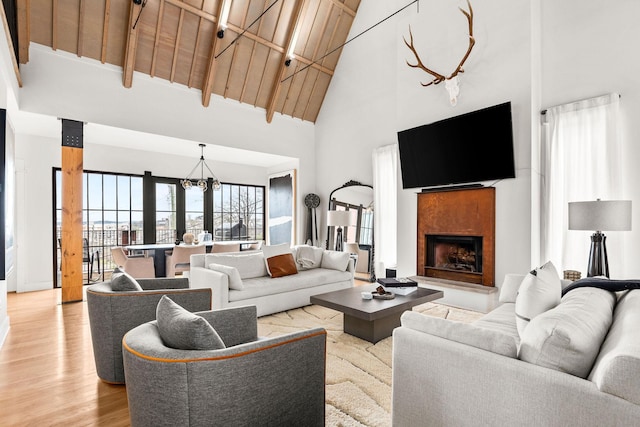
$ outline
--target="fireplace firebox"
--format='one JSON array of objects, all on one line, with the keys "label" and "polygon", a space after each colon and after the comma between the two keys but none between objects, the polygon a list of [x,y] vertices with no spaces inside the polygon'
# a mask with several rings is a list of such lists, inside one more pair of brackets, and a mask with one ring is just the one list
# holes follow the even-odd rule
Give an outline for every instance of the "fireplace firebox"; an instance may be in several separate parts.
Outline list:
[{"label": "fireplace firebox", "polygon": [[452,271],[459,271],[471,273],[482,273],[482,236],[459,236],[437,235],[425,235],[426,246],[426,255],[425,266],[429,268]]}]

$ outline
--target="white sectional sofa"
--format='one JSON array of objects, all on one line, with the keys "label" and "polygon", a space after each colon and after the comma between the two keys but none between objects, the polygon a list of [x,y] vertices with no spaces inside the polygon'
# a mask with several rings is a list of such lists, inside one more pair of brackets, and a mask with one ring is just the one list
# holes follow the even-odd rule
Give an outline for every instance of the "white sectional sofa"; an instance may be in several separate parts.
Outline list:
[{"label": "white sectional sofa", "polygon": [[[310,304],[310,296],[348,288],[354,286],[354,265],[348,253],[332,251],[300,245],[289,249],[296,262],[297,273],[281,277],[272,277],[268,274],[264,250],[243,252],[197,255],[191,257],[190,288],[212,288],[212,309],[256,304],[258,317],[304,306]],[[304,254],[315,253],[315,259],[311,260],[303,258]]]},{"label": "white sectional sofa", "polygon": [[[534,316],[519,334],[516,319],[517,300],[523,296],[523,275],[507,275],[500,294],[501,305],[474,323],[468,324],[430,317],[414,312],[405,312],[401,319],[402,325],[393,332],[392,419],[395,427],[419,425],[440,426],[621,426],[640,425],[640,289],[612,292],[593,285],[572,289],[559,299],[557,305]],[[604,284],[610,288],[616,283]]]}]

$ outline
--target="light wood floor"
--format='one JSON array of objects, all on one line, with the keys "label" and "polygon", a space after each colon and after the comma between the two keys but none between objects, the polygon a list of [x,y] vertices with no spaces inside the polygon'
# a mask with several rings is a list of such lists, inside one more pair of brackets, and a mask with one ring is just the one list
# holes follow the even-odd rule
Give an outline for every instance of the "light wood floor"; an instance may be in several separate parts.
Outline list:
[{"label": "light wood floor", "polygon": [[129,416],[125,385],[108,385],[97,378],[93,356],[86,301],[61,305],[61,292],[56,290],[8,294],[8,312],[10,319],[10,329],[4,344],[0,349],[0,426],[129,426]]}]

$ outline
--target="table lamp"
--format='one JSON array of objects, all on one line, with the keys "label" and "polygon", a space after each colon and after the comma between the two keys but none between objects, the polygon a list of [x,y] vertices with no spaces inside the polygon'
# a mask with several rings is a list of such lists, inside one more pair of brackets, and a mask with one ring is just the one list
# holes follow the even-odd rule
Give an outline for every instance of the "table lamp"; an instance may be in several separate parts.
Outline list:
[{"label": "table lamp", "polygon": [[591,238],[591,242],[588,266],[587,277],[600,276],[609,277],[608,260],[605,241],[606,237],[601,231],[631,231],[631,200],[618,200],[604,201],[597,199],[596,201],[570,202],[568,207],[569,225],[569,230],[590,230],[595,231]]},{"label": "table lamp", "polygon": [[337,227],[337,232],[335,246],[335,251],[343,251],[343,239],[342,226],[348,226],[353,225],[351,212],[345,211],[330,210],[327,214],[327,226],[332,226]]}]

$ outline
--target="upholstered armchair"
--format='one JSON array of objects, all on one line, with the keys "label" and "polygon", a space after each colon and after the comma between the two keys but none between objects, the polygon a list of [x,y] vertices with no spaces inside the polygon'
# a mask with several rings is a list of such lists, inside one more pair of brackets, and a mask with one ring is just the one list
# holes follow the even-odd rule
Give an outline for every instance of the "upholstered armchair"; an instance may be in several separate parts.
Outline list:
[{"label": "upholstered armchair", "polygon": [[215,330],[224,344],[223,348],[212,350],[182,350],[168,347],[163,340],[161,319],[137,326],[127,333],[123,340],[123,353],[131,426],[229,426],[286,425],[325,426],[325,378],[326,330],[319,328],[296,332],[277,337],[257,338],[256,306],[243,306],[195,313],[204,318]]},{"label": "upholstered armchair", "polygon": [[136,281],[143,290],[133,291],[117,291],[113,289],[113,283],[109,280],[88,287],[86,291],[87,305],[89,317],[94,356],[98,377],[105,382],[110,383],[121,384],[125,382],[122,358],[122,338],[126,332],[136,326],[156,318],[156,309],[158,302],[163,295],[167,295],[189,311],[199,311],[211,309],[211,289],[189,289],[188,278],[156,278],[154,279],[140,279]]}]

